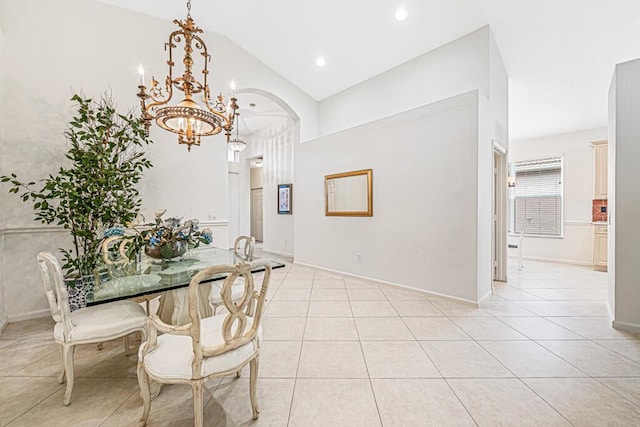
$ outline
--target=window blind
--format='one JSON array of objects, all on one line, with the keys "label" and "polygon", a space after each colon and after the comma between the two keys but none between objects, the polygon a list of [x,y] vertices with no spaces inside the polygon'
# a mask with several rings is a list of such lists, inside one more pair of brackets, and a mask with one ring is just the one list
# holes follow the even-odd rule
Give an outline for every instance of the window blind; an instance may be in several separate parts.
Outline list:
[{"label": "window blind", "polygon": [[562,236],[562,158],[552,158],[516,163],[515,169],[516,177],[514,212],[515,233],[520,232],[526,218],[531,216],[532,220],[527,229],[525,234],[532,234],[554,236]]}]

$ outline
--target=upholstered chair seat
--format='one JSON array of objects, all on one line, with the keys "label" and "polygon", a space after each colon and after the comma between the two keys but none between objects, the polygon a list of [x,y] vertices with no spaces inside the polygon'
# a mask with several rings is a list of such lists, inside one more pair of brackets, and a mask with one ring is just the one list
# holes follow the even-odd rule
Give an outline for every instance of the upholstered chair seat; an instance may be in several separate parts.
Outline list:
[{"label": "upholstered chair seat", "polygon": [[55,256],[48,252],[42,252],[37,255],[37,259],[43,280],[46,295],[55,324],[53,333],[55,341],[61,346],[63,369],[58,378],[59,383],[63,383],[66,378],[66,388],[63,400],[64,405],[70,404],[74,381],[74,365],[73,360],[75,345],[81,344],[98,343],[124,337],[125,352],[129,351],[127,336],[135,332],[141,332],[143,339],[146,339],[146,324],[147,316],[143,308],[137,303],[130,301],[120,301],[87,307],[71,312],[70,310],[68,293],[64,281],[61,268]]}]

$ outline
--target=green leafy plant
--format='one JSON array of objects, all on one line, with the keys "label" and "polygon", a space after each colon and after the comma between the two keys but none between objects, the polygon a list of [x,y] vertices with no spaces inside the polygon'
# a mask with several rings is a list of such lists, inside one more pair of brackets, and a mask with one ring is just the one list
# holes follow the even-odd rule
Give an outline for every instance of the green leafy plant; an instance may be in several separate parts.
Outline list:
[{"label": "green leafy plant", "polygon": [[56,174],[40,181],[24,183],[15,174],[0,176],[0,181],[12,185],[8,192],[18,194],[24,202],[32,201],[36,219],[42,223],[60,225],[71,232],[73,248],[61,248],[63,267],[67,276],[92,274],[100,256],[100,245],[103,238],[103,231],[115,225],[129,222],[135,219],[140,211],[141,203],[138,186],[144,171],[153,165],[146,157],[145,147],[151,143],[141,120],[130,112],[123,114],[118,113],[112,98],[105,93],[97,102],[76,93],[71,99],[77,104],[77,112],[68,124],[65,134],[69,147],[66,156],[70,163],[60,167]]}]

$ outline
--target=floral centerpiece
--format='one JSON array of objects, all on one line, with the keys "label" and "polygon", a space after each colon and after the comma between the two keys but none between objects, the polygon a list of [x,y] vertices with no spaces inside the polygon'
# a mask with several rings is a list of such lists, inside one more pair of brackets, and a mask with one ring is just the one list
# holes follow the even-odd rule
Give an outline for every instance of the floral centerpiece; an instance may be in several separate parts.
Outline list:
[{"label": "floral centerpiece", "polygon": [[153,223],[142,224],[142,220],[127,224],[127,228],[119,226],[108,228],[104,233],[105,241],[103,248],[105,260],[109,258],[113,259],[114,249],[109,243],[113,241],[119,241],[118,250],[120,256],[132,261],[142,248],[148,256],[158,259],[171,259],[183,255],[187,250],[198,247],[201,243],[210,244],[214,241],[211,230],[207,228],[200,230],[197,218],[185,221],[178,217],[162,218],[166,210],[155,212],[155,219]]}]

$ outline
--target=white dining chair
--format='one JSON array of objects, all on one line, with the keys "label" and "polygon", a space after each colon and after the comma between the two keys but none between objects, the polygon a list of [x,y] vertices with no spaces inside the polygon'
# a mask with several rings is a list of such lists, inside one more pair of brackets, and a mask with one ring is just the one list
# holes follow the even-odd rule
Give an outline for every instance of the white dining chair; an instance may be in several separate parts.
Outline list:
[{"label": "white dining chair", "polygon": [[521,271],[523,268],[523,251],[522,253],[524,236],[528,227],[531,222],[533,218],[531,217],[525,217],[523,225],[521,231],[519,235],[517,244],[508,244],[508,248],[517,249],[517,257],[518,269]]},{"label": "white dining chair", "polygon": [[[255,237],[251,236],[239,236],[234,243],[234,256],[237,261],[252,261],[255,247]],[[216,315],[217,310],[223,303],[221,296],[221,286],[220,282],[212,282],[209,294],[208,302],[213,314]],[[233,284],[231,294],[232,301],[236,301],[243,296],[244,288],[244,284],[242,279],[240,276],[235,284]]]},{"label": "white dining chair", "polygon": [[134,302],[128,301],[118,301],[79,309],[71,312],[69,306],[68,293],[64,282],[61,268],[55,256],[48,252],[40,252],[37,256],[46,295],[52,316],[56,323],[54,327],[54,339],[61,347],[63,367],[62,371],[58,378],[60,385],[66,380],[66,389],[63,400],[64,405],[69,405],[74,382],[74,349],[76,345],[83,344],[100,343],[125,336],[125,353],[129,353],[129,343],[126,337],[133,332],[140,331],[144,339],[146,335],[146,314],[143,308]]},{"label": "white dining chair", "polygon": [[[156,315],[150,316],[148,340],[140,345],[137,373],[143,400],[143,413],[139,424],[145,426],[151,407],[150,379],[158,383],[181,384],[191,384],[193,395],[194,423],[196,427],[203,426],[203,392],[204,382],[215,377],[220,377],[239,372],[246,364],[250,364],[249,394],[254,419],[258,418],[259,412],[256,396],[256,387],[258,371],[258,359],[262,341],[261,319],[271,272],[271,263],[265,259],[250,263],[242,262],[235,266],[227,265],[212,266],[196,274],[191,281],[188,290],[188,304],[190,323],[180,326],[167,325]],[[227,313],[202,319],[199,310],[199,284],[222,272],[228,274],[222,285],[222,297]],[[232,288],[238,277],[244,278],[244,291],[241,299],[234,303],[232,299]],[[265,271],[260,288],[256,288],[251,269],[264,266]]]}]

